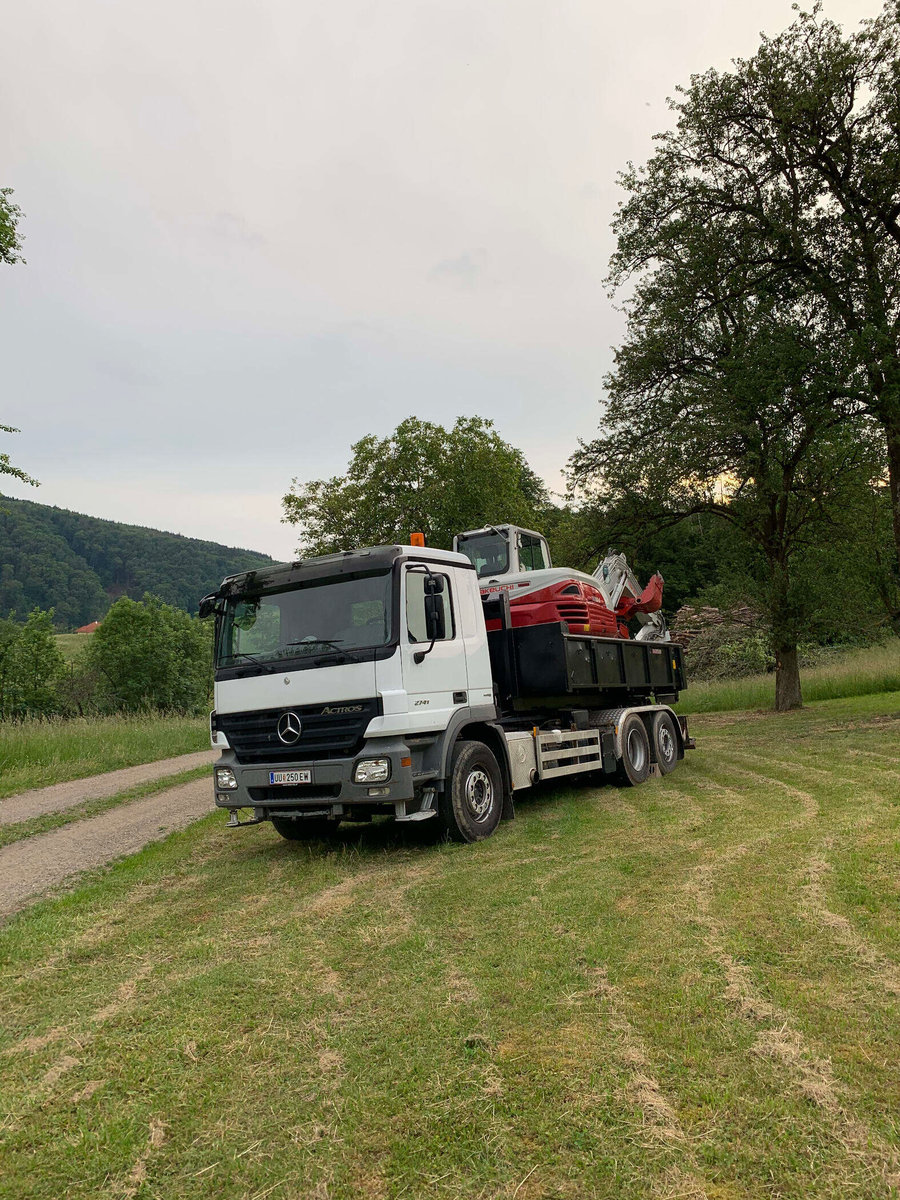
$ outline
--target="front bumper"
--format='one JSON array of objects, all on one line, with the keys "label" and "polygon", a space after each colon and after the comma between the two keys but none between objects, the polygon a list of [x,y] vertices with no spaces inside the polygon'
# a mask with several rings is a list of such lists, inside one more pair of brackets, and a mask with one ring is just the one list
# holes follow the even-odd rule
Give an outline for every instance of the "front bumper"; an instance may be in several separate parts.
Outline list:
[{"label": "front bumper", "polygon": [[[337,817],[347,814],[348,809],[365,809],[394,808],[399,804],[413,801],[415,788],[409,748],[400,738],[366,740],[360,752],[351,757],[297,762],[280,762],[269,764],[241,764],[232,749],[224,750],[214,767],[230,767],[238,781],[237,788],[225,790],[215,787],[215,802],[218,807],[233,810],[253,808],[257,819],[265,819],[273,813],[281,815],[325,814]],[[389,758],[391,765],[390,778],[383,783],[357,784],[352,781],[354,767],[360,759]],[[291,785],[270,785],[269,771],[286,771],[309,770],[312,776],[310,783]]]}]

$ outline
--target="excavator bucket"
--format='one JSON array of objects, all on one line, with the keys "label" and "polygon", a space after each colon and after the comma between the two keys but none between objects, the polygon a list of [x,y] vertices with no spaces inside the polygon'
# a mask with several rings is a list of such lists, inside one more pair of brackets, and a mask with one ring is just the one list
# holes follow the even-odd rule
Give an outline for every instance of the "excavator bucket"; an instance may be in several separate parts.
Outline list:
[{"label": "excavator bucket", "polygon": [[651,578],[637,599],[623,598],[617,607],[616,611],[620,618],[626,621],[638,613],[652,614],[657,612],[661,609],[664,583],[662,575],[656,572]]}]

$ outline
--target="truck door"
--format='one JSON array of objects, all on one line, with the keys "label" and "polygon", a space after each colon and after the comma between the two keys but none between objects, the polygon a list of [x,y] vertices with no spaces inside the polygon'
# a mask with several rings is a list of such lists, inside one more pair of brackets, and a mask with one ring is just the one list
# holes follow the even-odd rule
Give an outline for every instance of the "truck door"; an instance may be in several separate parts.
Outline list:
[{"label": "truck door", "polygon": [[[443,590],[435,595],[442,616],[438,636],[432,642],[426,631],[426,572],[413,565],[405,570],[404,587],[401,599],[402,622],[401,635],[401,653],[404,684],[408,697],[410,724],[413,729],[441,729],[447,726],[451,712],[467,702],[466,644],[463,635],[461,616],[450,573],[432,567],[432,574],[443,581]],[[424,655],[418,663],[416,655]]]}]

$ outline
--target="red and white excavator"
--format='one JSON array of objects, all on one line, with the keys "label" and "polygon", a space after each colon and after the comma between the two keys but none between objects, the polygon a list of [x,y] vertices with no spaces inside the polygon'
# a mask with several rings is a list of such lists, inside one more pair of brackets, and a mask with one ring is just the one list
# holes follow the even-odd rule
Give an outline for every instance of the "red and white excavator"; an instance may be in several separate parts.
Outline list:
[{"label": "red and white excavator", "polygon": [[504,591],[508,593],[513,627],[565,622],[572,633],[588,633],[605,637],[630,638],[629,621],[638,623],[633,640],[665,642],[671,640],[661,610],[664,578],[656,572],[642,590],[624,555],[610,552],[591,575],[568,568],[553,568],[546,539],[538,533],[508,523],[465,532],[454,537],[453,549],[465,555],[476,567],[482,598]]}]

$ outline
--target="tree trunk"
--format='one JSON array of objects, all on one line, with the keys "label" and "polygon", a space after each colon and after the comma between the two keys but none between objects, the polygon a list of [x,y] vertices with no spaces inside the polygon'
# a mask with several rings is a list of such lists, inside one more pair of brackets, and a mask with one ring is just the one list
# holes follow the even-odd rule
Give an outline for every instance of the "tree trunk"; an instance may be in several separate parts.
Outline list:
[{"label": "tree trunk", "polygon": [[[900,567],[900,415],[893,421],[885,424],[888,462],[890,495],[895,549],[897,563]],[[900,633],[900,611],[896,611],[891,614],[891,623],[895,632]]]},{"label": "tree trunk", "polygon": [[775,711],[783,712],[802,707],[802,701],[797,644],[779,647],[776,652]]}]

